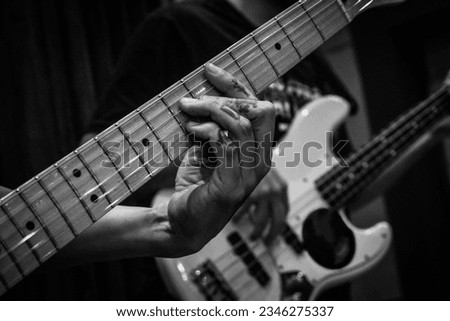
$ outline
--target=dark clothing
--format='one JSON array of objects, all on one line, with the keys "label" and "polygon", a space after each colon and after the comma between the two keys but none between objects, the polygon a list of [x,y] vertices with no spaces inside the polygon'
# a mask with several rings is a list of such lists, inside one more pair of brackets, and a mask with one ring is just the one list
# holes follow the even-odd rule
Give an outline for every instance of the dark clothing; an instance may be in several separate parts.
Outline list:
[{"label": "dark clothing", "polygon": [[[102,100],[88,129],[91,132],[99,132],[118,120],[192,71],[255,29],[253,25],[225,0],[193,0],[161,9],[150,15],[138,29],[126,47],[117,67],[113,80]],[[277,108],[278,120],[287,124],[298,109],[307,102],[322,94],[337,94],[351,100],[348,94],[336,78],[326,63],[320,56],[313,54],[282,78],[278,86],[271,86],[270,92],[265,94],[264,97],[282,100],[283,107]],[[286,129],[282,126],[277,128],[281,134]],[[285,101],[290,102],[287,107]]]},{"label": "dark clothing", "polygon": [[[100,132],[177,81],[233,44],[255,29],[253,25],[225,0],[192,0],[163,8],[150,15],[138,29],[127,45],[119,62],[113,79],[100,104],[89,127],[89,132]],[[262,94],[263,99],[272,100],[276,107],[277,117],[276,138],[281,138],[295,114],[304,104],[323,94],[337,94],[351,100],[344,88],[334,75],[325,61],[319,55],[311,55]],[[174,170],[162,179],[155,178],[146,186],[153,185],[173,185]],[[149,196],[154,191],[144,190],[143,199],[148,202]],[[152,293],[148,299],[158,300],[161,293]],[[143,203],[136,199],[130,204],[149,205]]]}]

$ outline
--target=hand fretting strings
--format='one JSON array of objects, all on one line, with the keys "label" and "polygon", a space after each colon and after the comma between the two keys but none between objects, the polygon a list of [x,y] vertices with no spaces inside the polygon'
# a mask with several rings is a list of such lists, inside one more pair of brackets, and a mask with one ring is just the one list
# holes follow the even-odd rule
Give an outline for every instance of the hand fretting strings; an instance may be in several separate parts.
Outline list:
[{"label": "hand fretting strings", "polygon": [[[294,28],[294,30],[288,33],[284,31],[284,28],[293,23],[304,15],[308,15],[309,11],[323,2],[320,0],[310,8],[307,10],[303,8],[304,12],[284,25],[284,27],[281,27],[281,32],[284,32],[286,34],[280,38],[283,39],[288,39],[296,51],[298,52],[297,48],[294,45],[289,37],[297,30],[311,21],[306,21],[298,27]],[[31,238],[39,232],[45,230],[45,229],[42,223],[42,227],[35,230],[31,233],[24,237],[22,241],[13,248],[9,248],[8,252],[14,251],[17,247],[25,242]],[[237,60],[259,46],[263,43],[271,38],[275,34],[280,32],[280,30],[275,32],[268,36],[245,52],[234,60]],[[110,179],[110,176],[104,180],[97,183],[98,184],[88,191],[79,197],[83,198],[97,188],[101,188],[104,183]],[[326,10],[332,5],[337,2],[332,2],[329,4],[317,14],[309,17],[310,18],[320,35],[320,31],[317,26],[312,19],[316,17],[321,13]],[[258,56],[253,58],[248,62],[241,67],[241,69],[256,59],[260,56],[265,55],[269,49],[264,49],[266,50],[261,50],[261,52]],[[106,136],[110,134],[118,128],[111,127],[98,136]],[[153,100],[149,103],[144,105],[136,111],[139,113],[145,109],[151,107],[154,102]],[[159,126],[151,130],[151,132],[155,133],[167,123],[171,119],[170,117]],[[162,168],[157,168],[143,179],[140,184],[143,184],[148,178],[152,176]],[[127,191],[123,197],[117,200],[113,203],[109,202],[111,208],[120,201],[131,193],[131,191]],[[45,242],[49,242],[52,240],[49,238],[42,242],[37,245],[29,248],[32,250],[36,250],[39,246],[43,246]],[[263,25],[261,29],[256,32],[260,32],[263,30],[270,27],[273,22],[269,21],[266,25]],[[110,190],[110,191],[103,193],[99,197],[99,199],[104,198],[108,198],[106,197],[115,190]],[[165,152],[163,147],[160,152],[154,155],[153,159],[164,155]],[[191,74],[190,78],[197,76],[202,70],[200,67],[198,70]],[[86,144],[79,149],[79,151],[88,146],[95,144],[95,142],[91,141]],[[30,181],[23,185],[20,189],[26,189],[28,185],[34,183],[34,181]],[[303,5],[298,3],[290,9],[288,10],[292,11]],[[162,142],[170,136],[173,136],[173,133],[170,133],[161,138]],[[130,116],[127,116],[121,121],[123,125],[132,119],[125,119]],[[57,251],[57,247],[55,243],[55,249],[47,254],[50,255]],[[203,81],[194,88],[197,88],[206,83],[206,81]],[[232,62],[224,67],[225,69],[230,66],[236,62]],[[132,161],[136,160],[142,155],[138,155],[131,160]],[[131,176],[134,172],[129,175],[123,178],[125,180]],[[41,258],[41,259],[37,256],[38,261],[44,260],[46,258]],[[181,113],[179,112],[172,115],[175,117]],[[124,167],[119,167],[121,168],[117,168],[119,172]],[[47,191],[49,192],[53,191],[53,187]],[[8,201],[8,197],[1,201]],[[4,255],[8,255],[2,253],[0,260]],[[168,93],[170,90],[174,90],[174,88],[169,88]],[[187,91],[192,94],[192,89]],[[148,165],[149,163],[148,161],[143,165]],[[210,88],[205,94],[211,91]],[[156,117],[165,112],[159,113]],[[44,234],[49,234],[46,230]],[[17,265],[18,262],[12,262]],[[142,127],[146,127],[145,123]],[[92,163],[91,162],[86,164],[88,165]],[[87,208],[90,206],[86,204]],[[129,165],[128,163],[123,166]],[[12,220],[15,215],[10,219]],[[20,229],[16,226],[17,230]],[[36,218],[40,217],[36,215]],[[6,216],[5,219],[9,219]],[[333,21],[337,20],[335,18]],[[305,57],[300,57],[301,59]],[[119,125],[117,127],[121,128]],[[158,97],[161,98],[161,95]],[[67,182],[65,183],[71,184]],[[7,248],[3,246],[5,249]]]},{"label": "hand fretting strings", "polygon": [[[401,116],[399,120],[402,124],[396,130],[389,145],[395,145],[399,138],[403,138],[403,142],[405,142],[409,136],[405,135],[412,131],[408,124],[412,120],[416,123],[422,125],[424,129],[441,114],[429,114],[427,108],[432,104],[441,107],[448,102],[448,96],[443,95],[448,93],[446,87],[437,92],[428,103],[419,105],[418,108],[414,108],[408,112],[403,116]],[[312,202],[317,201],[316,194],[312,193],[309,195],[301,195],[301,198],[291,201],[291,206],[290,213],[300,213],[309,206],[310,206]],[[224,273],[240,260],[228,251],[223,254],[214,260],[215,264],[219,267],[221,272]],[[291,218],[289,224],[294,230],[298,230],[302,223],[295,222],[295,215],[288,215],[288,218]],[[288,251],[291,251],[290,247],[286,247],[273,255],[278,256]],[[374,154],[379,154],[379,150],[375,149],[370,152],[367,156],[369,158],[374,156]],[[232,283],[234,278],[239,277],[239,272],[231,276],[231,280],[227,279],[228,283]],[[258,246],[256,243],[252,243],[249,249],[254,250]],[[360,155],[360,153],[354,153],[349,159],[354,159],[356,155]],[[264,252],[260,255],[255,256],[260,259],[263,255],[267,255],[267,252]],[[241,288],[247,285],[250,281],[250,280],[239,286]],[[381,133],[382,135],[391,128],[389,127]],[[225,266],[220,266],[222,262],[226,262]],[[341,178],[335,178],[335,180],[340,180]],[[413,135],[420,132],[413,132]],[[300,206],[296,205],[301,201]],[[378,135],[375,139],[380,139]],[[329,181],[329,185],[333,182]]]},{"label": "hand fretting strings", "polygon": [[[284,27],[287,27],[300,19],[316,6],[323,2],[319,1],[307,10],[303,8],[304,12],[287,23]],[[80,196],[83,198],[93,192],[93,189],[98,188],[106,183],[111,177],[109,177],[100,182],[90,190]],[[100,140],[101,138],[110,134],[118,128],[112,127],[102,133],[97,137],[96,141]],[[156,132],[167,124],[167,122],[173,119],[170,115],[162,124],[155,128],[152,128],[152,132]],[[304,22],[282,38],[287,38],[298,29],[302,28],[306,24],[311,22],[309,20]],[[336,2],[332,2],[315,15],[309,17],[314,18],[319,15],[328,8]],[[165,154],[164,149],[160,149],[159,153],[153,155],[153,160]],[[110,194],[115,190],[113,190],[100,194],[99,199],[105,198]],[[143,110],[152,106],[153,100],[144,105],[140,108],[142,112]],[[235,59],[238,59],[259,46],[255,45],[240,56]],[[262,43],[270,39],[272,36],[281,31],[277,31],[268,36],[261,41]],[[174,136],[172,132],[159,139],[162,141],[167,141],[168,136]],[[147,178],[152,176],[160,169],[158,168],[147,176],[143,181],[144,183]],[[203,81],[191,90],[194,90],[207,82]],[[270,20],[267,24],[262,26],[262,30],[269,27],[267,26],[271,24]],[[190,77],[194,77],[204,70],[200,70],[196,72]],[[154,117],[156,118],[166,112],[168,111],[164,110]],[[84,147],[78,149],[76,154],[80,155]],[[140,155],[136,155],[130,162],[137,160]],[[123,121],[122,126],[133,119],[130,119]],[[111,207],[120,202],[120,200],[118,200],[109,206]],[[245,64],[249,64],[254,60],[258,58],[257,56]],[[224,67],[225,69],[232,65],[232,62]],[[117,169],[120,171],[123,167],[128,165],[128,163]],[[269,49],[267,49],[258,55],[261,56]],[[128,176],[124,177],[125,180],[130,177],[133,173]],[[28,187],[26,185],[21,187],[22,190]],[[130,192],[125,194],[123,198],[132,193]],[[31,234],[35,234],[40,230],[36,230]],[[295,8],[291,8],[288,12],[295,10]],[[92,163],[95,159],[86,164],[88,165]],[[173,116],[178,116],[181,112],[179,112]],[[144,124],[141,128],[149,125]],[[95,144],[95,140],[94,142],[90,142],[90,144]],[[215,60],[219,59],[221,55],[215,59]],[[50,193],[53,189],[52,187],[49,191]],[[146,165],[150,162],[147,162],[143,165]],[[297,7],[301,5],[297,3]],[[210,90],[204,94],[208,94]]]}]

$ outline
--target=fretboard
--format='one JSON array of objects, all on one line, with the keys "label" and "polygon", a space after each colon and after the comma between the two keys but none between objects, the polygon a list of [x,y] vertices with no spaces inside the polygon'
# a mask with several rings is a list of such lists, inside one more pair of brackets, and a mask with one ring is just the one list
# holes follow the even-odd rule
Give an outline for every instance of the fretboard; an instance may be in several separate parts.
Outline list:
[{"label": "fretboard", "polygon": [[450,110],[450,96],[448,86],[444,86],[425,101],[402,115],[368,143],[342,163],[337,165],[316,181],[316,185],[322,196],[330,206],[339,209],[345,206],[377,178],[421,137],[448,114]]},{"label": "fretboard", "polygon": [[[4,293],[39,266],[137,189],[148,181],[157,173],[183,154],[191,145],[183,126],[189,118],[180,111],[177,102],[183,97],[199,98],[206,94],[212,95],[219,94],[206,79],[201,66],[162,93],[134,111],[64,158],[0,200],[0,294]],[[259,93],[294,66],[329,38],[349,23],[369,1],[358,1],[357,5],[347,9],[340,0],[307,0],[298,2],[214,58],[210,62],[226,70],[255,92]]]}]

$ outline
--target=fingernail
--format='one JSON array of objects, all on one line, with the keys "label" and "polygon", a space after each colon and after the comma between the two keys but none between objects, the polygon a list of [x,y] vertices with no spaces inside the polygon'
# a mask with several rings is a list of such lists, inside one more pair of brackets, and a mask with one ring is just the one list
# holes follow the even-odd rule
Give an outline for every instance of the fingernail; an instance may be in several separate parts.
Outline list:
[{"label": "fingernail", "polygon": [[211,63],[207,63],[206,66],[207,71],[211,73],[212,75],[217,76],[221,75],[223,72],[224,71]]},{"label": "fingernail", "polygon": [[179,102],[180,103],[184,105],[188,105],[193,103],[197,100],[192,98],[186,97],[184,97],[180,99]]},{"label": "fingernail", "polygon": [[190,121],[186,123],[186,127],[191,128],[196,127],[200,125],[200,123],[191,121]]}]

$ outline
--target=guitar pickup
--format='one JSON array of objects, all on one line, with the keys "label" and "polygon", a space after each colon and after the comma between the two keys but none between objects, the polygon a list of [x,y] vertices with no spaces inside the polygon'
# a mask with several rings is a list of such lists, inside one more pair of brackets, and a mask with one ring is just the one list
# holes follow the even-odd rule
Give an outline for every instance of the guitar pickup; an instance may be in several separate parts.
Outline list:
[{"label": "guitar pickup", "polygon": [[286,243],[292,248],[295,253],[300,254],[304,251],[304,247],[302,243],[298,238],[296,234],[292,231],[291,227],[286,223],[283,225],[285,225],[282,233],[281,234]]},{"label": "guitar pickup", "polygon": [[229,234],[227,238],[233,249],[233,252],[240,257],[245,264],[251,276],[256,279],[261,286],[267,285],[270,280],[270,277],[264,268],[251,251],[240,235],[236,232],[232,232],[234,233]]},{"label": "guitar pickup", "polygon": [[206,298],[207,300],[218,301],[226,301],[237,300],[237,297],[232,290],[213,263],[209,260],[197,268],[192,271],[191,276],[194,282],[200,291]]}]

